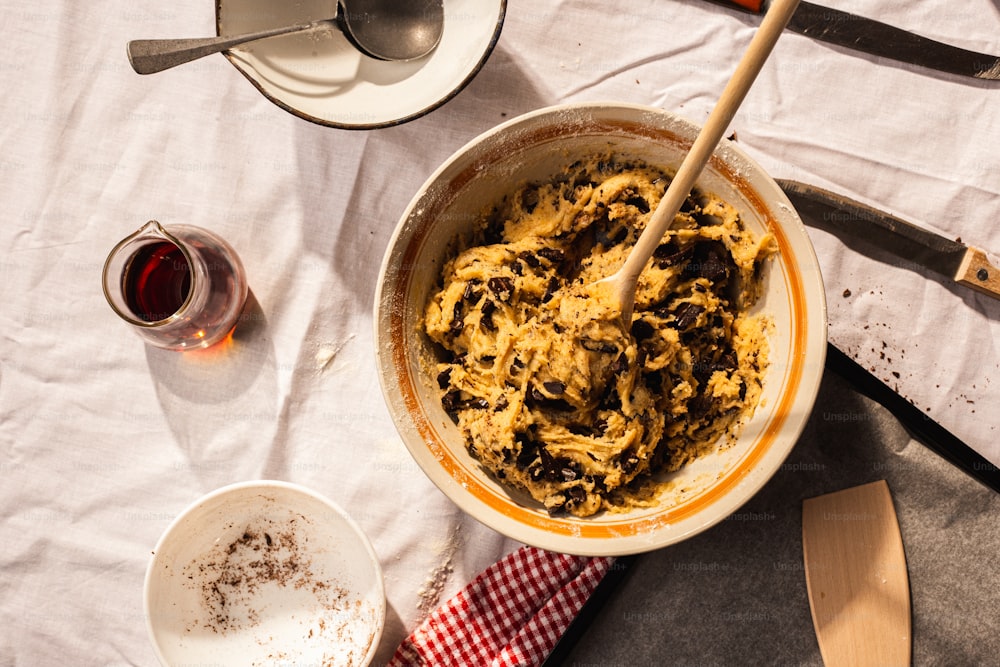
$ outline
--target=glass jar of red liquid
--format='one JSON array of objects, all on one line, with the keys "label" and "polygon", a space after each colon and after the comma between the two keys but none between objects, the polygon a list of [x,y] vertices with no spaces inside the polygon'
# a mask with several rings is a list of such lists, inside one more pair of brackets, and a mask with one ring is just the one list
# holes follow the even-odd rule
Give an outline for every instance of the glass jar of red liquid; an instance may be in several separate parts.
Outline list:
[{"label": "glass jar of red liquid", "polygon": [[113,310],[150,344],[166,349],[179,350],[206,348],[222,340],[233,330],[242,312],[248,293],[248,286],[241,261],[232,247],[216,234],[204,229],[187,225],[175,225],[165,228],[155,221],[151,221],[117,244],[105,262],[103,273],[104,293]]}]

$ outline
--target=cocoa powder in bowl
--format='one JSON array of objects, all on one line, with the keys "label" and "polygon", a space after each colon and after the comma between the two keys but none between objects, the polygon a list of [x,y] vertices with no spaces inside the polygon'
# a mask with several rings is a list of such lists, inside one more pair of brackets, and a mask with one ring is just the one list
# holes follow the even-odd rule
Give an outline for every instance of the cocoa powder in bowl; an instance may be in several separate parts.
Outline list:
[{"label": "cocoa powder in bowl", "polygon": [[385,613],[385,601],[380,566],[364,534],[338,507],[311,491],[282,482],[255,482],[226,487],[201,499],[178,517],[160,540],[147,573],[145,599],[150,636],[163,665],[202,662],[238,665],[270,664],[277,660],[298,663],[359,666],[368,664],[378,644]]}]

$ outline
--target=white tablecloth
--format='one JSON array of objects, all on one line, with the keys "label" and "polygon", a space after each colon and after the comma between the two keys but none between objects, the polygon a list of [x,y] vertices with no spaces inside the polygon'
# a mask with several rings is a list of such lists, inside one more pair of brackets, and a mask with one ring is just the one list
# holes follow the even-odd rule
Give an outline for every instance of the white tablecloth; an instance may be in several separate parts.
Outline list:
[{"label": "white tablecloth", "polygon": [[[0,664],[154,665],[144,625],[140,588],[151,549],[174,516],[197,497],[226,483],[274,477],[308,485],[342,505],[371,537],[385,572],[390,615],[377,662],[438,602],[517,544],[464,516],[421,474],[397,436],[383,403],[374,368],[371,312],[378,266],[396,221],[418,187],[445,158],[479,133],[522,112],[565,101],[614,100],[654,105],[703,122],[760,20],[701,0],[510,0],[502,37],[486,66],[463,92],[428,116],[395,128],[369,131],[332,130],[291,116],[262,97],[221,55],[146,78],[132,72],[123,48],[132,37],[212,35],[213,2],[139,3],[54,1],[35,5],[0,0],[3,94],[0,100],[0,564]],[[951,237],[1000,253],[1000,84],[950,76],[853,53],[788,32],[782,38],[732,125],[738,144],[774,175],[830,188]],[[876,262],[825,233],[810,229],[827,283],[831,340],[992,461],[1000,464],[1000,302],[945,283],[902,262]],[[152,218],[214,229],[237,249],[249,273],[253,307],[226,351],[182,355],[148,348],[107,308],[100,286],[101,264],[113,244]],[[993,1],[830,0],[829,4],[969,48],[1000,54],[1000,10]]]}]

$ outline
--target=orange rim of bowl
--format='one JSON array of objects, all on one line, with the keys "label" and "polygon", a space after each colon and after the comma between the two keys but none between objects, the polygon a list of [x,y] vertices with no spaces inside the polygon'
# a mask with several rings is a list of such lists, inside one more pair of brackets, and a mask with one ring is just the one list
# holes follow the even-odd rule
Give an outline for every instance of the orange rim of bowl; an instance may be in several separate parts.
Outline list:
[{"label": "orange rim of bowl", "polygon": [[[392,308],[389,317],[392,362],[399,377],[398,388],[407,413],[431,454],[452,480],[491,510],[530,529],[574,538],[591,539],[621,538],[645,535],[691,516],[724,496],[745,479],[778,437],[791,410],[802,376],[803,363],[788,363],[775,408],[751,448],[715,483],[672,507],[644,517],[624,517],[620,520],[595,522],[572,517],[555,518],[523,505],[486,485],[466,468],[443,442],[431,420],[423,411],[407,356],[405,308]],[[803,359],[806,346],[806,300],[797,260],[785,231],[748,180],[713,154],[709,164],[730,182],[762,217],[777,242],[781,259],[792,328],[790,359]],[[689,147],[690,143],[671,131],[626,121],[595,120],[587,124],[587,133],[602,136],[619,133]],[[413,266],[426,237],[418,230],[409,240],[390,292],[397,295],[407,295]],[[563,136],[564,128],[548,127],[520,134],[515,142],[504,142],[503,151],[513,153],[519,147],[530,146]],[[447,193],[456,193],[476,175],[488,160],[483,156],[454,177],[448,184]],[[451,196],[438,197],[423,215],[423,219],[430,220],[451,201]]]}]

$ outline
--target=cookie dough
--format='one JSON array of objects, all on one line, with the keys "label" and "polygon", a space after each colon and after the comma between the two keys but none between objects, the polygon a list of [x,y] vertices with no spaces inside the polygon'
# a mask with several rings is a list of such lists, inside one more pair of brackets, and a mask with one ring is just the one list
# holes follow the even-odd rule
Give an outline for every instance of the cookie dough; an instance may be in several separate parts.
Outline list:
[{"label": "cookie dough", "polygon": [[441,283],[426,305],[423,329],[444,351],[436,369],[442,405],[465,435],[470,453],[499,480],[526,491],[551,512],[587,516],[603,511],[621,511],[653,501],[657,480],[717,446],[723,436],[733,436],[758,403],[767,359],[767,320],[747,313],[760,293],[762,265],[777,247],[771,234],[756,237],[745,229],[732,205],[696,190],[688,198],[640,278],[631,325],[627,331],[608,304],[593,295],[591,284],[617,271],[669,184],[669,174],[651,166],[606,155],[575,163],[548,182],[524,184],[483,215],[478,236],[444,265]]}]

